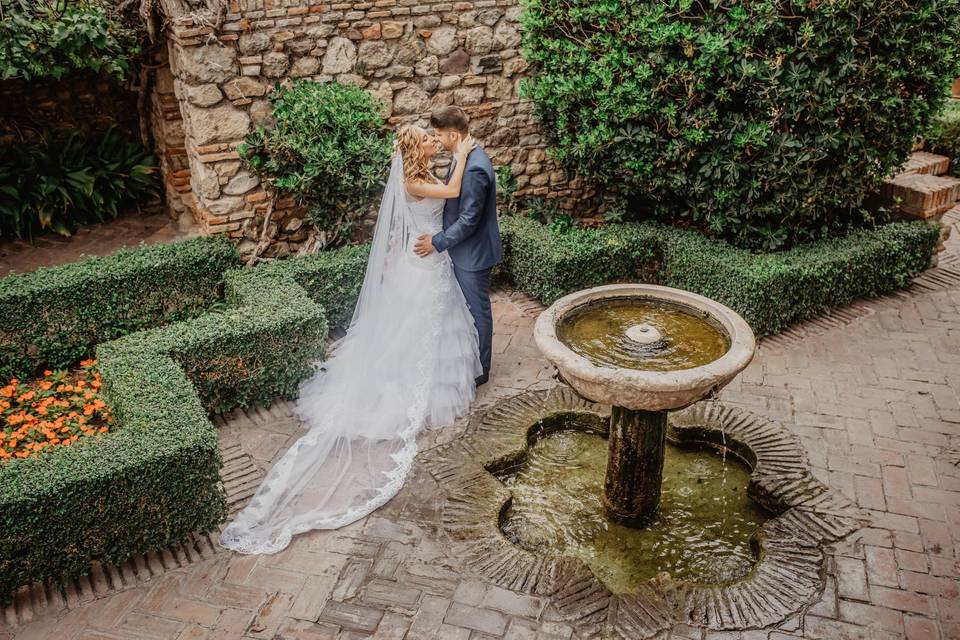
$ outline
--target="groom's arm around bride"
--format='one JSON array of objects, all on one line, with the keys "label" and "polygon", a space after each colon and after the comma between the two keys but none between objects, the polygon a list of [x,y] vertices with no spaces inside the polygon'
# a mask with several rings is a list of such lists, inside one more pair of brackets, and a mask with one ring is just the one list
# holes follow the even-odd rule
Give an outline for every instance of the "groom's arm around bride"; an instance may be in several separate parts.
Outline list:
[{"label": "groom's arm around bride", "polygon": [[[502,245],[497,221],[495,172],[489,157],[479,145],[468,156],[459,197],[446,200],[443,214],[443,230],[432,237],[424,235],[419,238],[415,249],[421,257],[433,251],[448,252],[453,263],[456,277],[473,316],[479,336],[481,365],[484,373],[477,381],[478,385],[487,381],[491,363],[493,323],[489,293],[490,271],[502,258]],[[455,148],[460,139],[468,133],[468,118],[461,108],[450,106],[431,115],[431,123],[441,144],[449,151]]]}]

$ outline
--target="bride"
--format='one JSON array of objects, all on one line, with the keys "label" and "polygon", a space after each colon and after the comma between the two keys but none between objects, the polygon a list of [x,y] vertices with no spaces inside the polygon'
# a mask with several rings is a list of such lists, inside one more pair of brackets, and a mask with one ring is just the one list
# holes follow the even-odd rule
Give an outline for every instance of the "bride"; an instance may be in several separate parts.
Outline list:
[{"label": "bride", "polygon": [[444,199],[458,197],[468,153],[476,146],[472,138],[462,139],[457,148],[455,168],[447,185],[439,182],[429,173],[430,159],[437,150],[437,141],[420,127],[406,125],[398,130],[390,174],[381,204],[364,281],[349,330],[335,354],[315,376],[301,383],[296,413],[309,430],[274,465],[253,498],[220,535],[222,546],[246,554],[276,553],[288,545],[293,535],[314,529],[333,529],[349,524],[383,505],[400,490],[416,453],[416,436],[424,427],[447,425],[468,409],[475,395],[475,378],[481,374],[477,332],[446,251],[419,258],[412,249],[419,235],[440,232]]}]

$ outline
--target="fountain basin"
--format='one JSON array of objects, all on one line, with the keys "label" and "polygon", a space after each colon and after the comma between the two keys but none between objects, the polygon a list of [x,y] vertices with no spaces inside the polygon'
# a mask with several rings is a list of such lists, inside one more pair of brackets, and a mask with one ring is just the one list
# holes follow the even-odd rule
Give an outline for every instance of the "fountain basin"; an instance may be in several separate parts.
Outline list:
[{"label": "fountain basin", "polygon": [[[529,434],[530,445],[521,459],[490,471],[513,493],[509,506],[501,515],[500,529],[510,542],[539,555],[560,555],[580,558],[613,593],[632,593],[643,583],[666,571],[674,579],[703,584],[731,583],[749,574],[758,559],[752,541],[764,522],[774,516],[747,495],[752,468],[733,451],[695,441],[689,445],[681,439],[688,434],[674,430],[668,437],[663,478],[663,498],[655,519],[645,528],[624,527],[608,519],[602,497],[607,453],[606,435],[588,415],[571,414],[558,421],[547,420]],[[554,422],[564,425],[554,429]]]},{"label": "fountain basin", "polygon": [[553,431],[579,427],[602,435],[609,423],[610,408],[585,401],[566,386],[549,390],[529,392],[501,400],[474,419],[465,437],[421,453],[419,457],[444,492],[439,521],[448,554],[463,560],[472,572],[491,584],[550,600],[560,618],[575,628],[577,637],[641,640],[657,637],[677,624],[714,630],[757,629],[781,623],[821,598],[826,574],[823,546],[847,536],[861,526],[861,513],[850,500],[818,481],[811,473],[798,437],[782,426],[739,408],[708,401],[669,415],[670,438],[683,445],[702,445],[735,455],[752,469],[747,494],[773,516],[756,531],[756,559],[748,573],[729,582],[703,583],[662,572],[649,580],[632,581],[627,593],[620,593],[620,584],[611,589],[580,553],[557,555],[551,550],[508,538],[503,526],[511,516],[514,492],[499,479],[507,469],[524,464],[536,442]]},{"label": "fountain basin", "polygon": [[[684,408],[723,387],[750,363],[757,345],[752,330],[742,318],[726,306],[697,294],[662,286],[642,284],[618,284],[597,287],[573,293],[558,300],[538,317],[534,331],[535,342],[542,353],[559,371],[562,378],[580,395],[592,401],[621,407],[632,410],[661,411]],[[727,338],[728,348],[712,351],[721,355],[704,363],[677,369],[645,370],[598,360],[579,353],[562,339],[561,333],[566,322],[585,310],[602,305],[630,305],[631,301],[660,303],[712,325]],[[630,327],[635,337],[643,335]]]}]

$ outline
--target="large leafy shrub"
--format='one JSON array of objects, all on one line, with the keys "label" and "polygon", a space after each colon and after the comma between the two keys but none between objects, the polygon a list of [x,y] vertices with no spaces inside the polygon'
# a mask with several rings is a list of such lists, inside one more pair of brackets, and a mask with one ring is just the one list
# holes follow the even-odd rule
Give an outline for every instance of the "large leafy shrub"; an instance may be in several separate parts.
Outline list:
[{"label": "large leafy shrub", "polygon": [[282,194],[292,195],[299,204],[307,208],[309,219],[325,234],[328,245],[339,245],[349,240],[359,219],[368,209],[380,188],[389,162],[390,140],[380,113],[382,106],[375,96],[351,84],[321,83],[307,80],[299,82],[289,89],[279,88],[271,96],[274,123],[260,127],[249,135],[239,149],[241,155],[264,182]]},{"label": "large leafy shrub", "polygon": [[97,134],[76,131],[65,138],[47,137],[41,145],[9,145],[0,147],[0,230],[0,236],[30,236],[36,230],[45,228],[67,236],[78,225],[115,218],[124,209],[156,195],[159,189],[158,170],[155,158],[140,143],[113,126],[105,132]]},{"label": "large leafy shrub", "polygon": [[129,26],[115,10],[118,3],[101,0],[0,0],[0,79],[19,77],[27,79],[45,77],[60,78],[74,70],[88,69],[123,79],[128,73],[132,60],[139,54],[141,30]]},{"label": "large leafy shrub", "polygon": [[652,222],[608,225],[596,230],[580,229],[562,232],[528,218],[509,216],[500,220],[505,246],[503,269],[516,286],[548,304],[572,291],[616,281],[651,282],[692,291],[726,304],[743,316],[758,335],[776,333],[792,323],[859,298],[883,294],[904,286],[911,278],[929,267],[939,240],[940,226],[924,222],[898,222],[794,247],[789,250],[758,255],[717,240],[705,238],[701,233]]},{"label": "large leafy shrub", "polygon": [[951,173],[960,177],[960,100],[948,100],[944,110],[934,121],[925,138],[926,146],[930,151],[948,156],[952,159],[951,166]]},{"label": "large leafy shrub", "polygon": [[822,236],[874,221],[864,199],[903,161],[944,97],[960,57],[960,0],[845,0],[810,2],[755,0],[726,4],[715,0],[528,0],[523,15],[524,51],[534,77],[526,86],[554,157],[604,190],[617,190],[631,200],[634,209],[674,223],[693,224],[747,247],[772,248]]}]

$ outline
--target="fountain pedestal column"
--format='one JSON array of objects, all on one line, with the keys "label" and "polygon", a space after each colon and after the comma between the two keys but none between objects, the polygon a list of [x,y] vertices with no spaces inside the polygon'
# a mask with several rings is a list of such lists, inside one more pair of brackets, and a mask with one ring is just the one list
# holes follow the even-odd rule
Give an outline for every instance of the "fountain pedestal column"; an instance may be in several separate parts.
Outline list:
[{"label": "fountain pedestal column", "polygon": [[667,411],[654,411],[634,410],[613,406],[610,421],[608,460],[605,479],[604,503],[610,517],[621,524],[633,527],[643,526],[653,518],[660,500],[666,435]]}]

